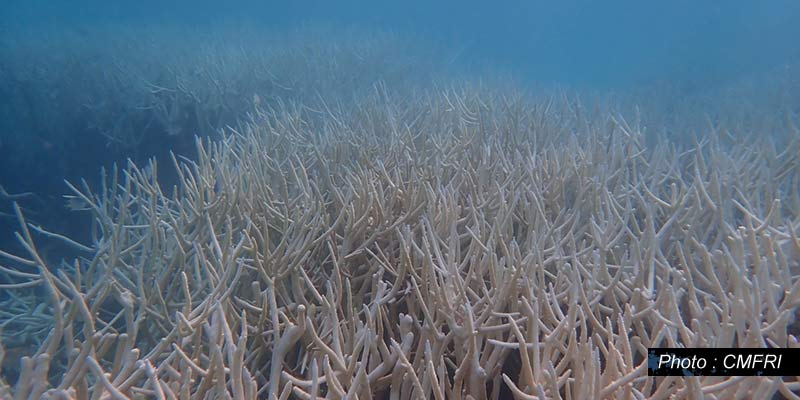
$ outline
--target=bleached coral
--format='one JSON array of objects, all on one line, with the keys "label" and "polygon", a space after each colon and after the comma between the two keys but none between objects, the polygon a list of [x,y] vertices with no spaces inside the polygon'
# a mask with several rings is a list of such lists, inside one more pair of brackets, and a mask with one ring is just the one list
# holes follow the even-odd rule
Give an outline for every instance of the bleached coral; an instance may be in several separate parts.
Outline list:
[{"label": "bleached coral", "polygon": [[[44,265],[21,213],[21,240],[30,254],[17,256],[0,252],[13,266],[0,271],[15,283],[2,288],[10,293],[2,323],[38,315],[51,321],[36,350],[24,358],[14,387],[0,387],[18,398],[263,398],[518,398],[721,398],[766,398],[778,392],[792,399],[800,389],[797,380],[766,377],[647,377],[646,347],[798,347],[792,328],[800,294],[798,271],[800,205],[798,134],[780,151],[769,143],[727,143],[715,134],[689,148],[678,148],[663,137],[654,148],[646,148],[640,127],[608,113],[589,114],[571,100],[536,100],[483,90],[453,90],[396,100],[383,91],[344,111],[331,104],[320,110],[288,105],[258,112],[251,121],[218,142],[198,141],[196,161],[175,158],[181,185],[163,189],[155,179],[156,164],[146,172],[134,165],[109,175],[100,191],[74,187],[75,200],[94,215],[95,239],[85,257],[60,267]],[[26,300],[31,293],[47,294],[45,308]],[[2,376],[11,377],[10,362],[6,359]]]}]

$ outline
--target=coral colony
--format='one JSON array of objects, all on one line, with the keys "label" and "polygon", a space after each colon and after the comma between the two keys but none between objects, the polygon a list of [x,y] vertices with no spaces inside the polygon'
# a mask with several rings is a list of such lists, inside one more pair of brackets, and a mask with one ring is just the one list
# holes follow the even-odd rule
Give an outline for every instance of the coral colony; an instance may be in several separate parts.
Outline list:
[{"label": "coral colony", "polygon": [[[222,139],[197,138],[195,155],[175,155],[171,161],[107,169],[99,186],[70,181],[70,207],[91,215],[91,242],[70,238],[28,221],[25,209],[15,207],[21,251],[1,251],[0,322],[2,329],[0,399],[501,399],[582,399],[797,398],[800,382],[794,377],[647,377],[647,347],[798,347],[795,314],[800,298],[800,133],[787,122],[787,138],[741,137],[709,123],[700,139],[680,141],[647,130],[634,118],[600,110],[593,113],[568,96],[534,98],[499,89],[455,85],[399,95],[379,86],[350,105],[324,100],[313,107],[297,102],[270,102],[256,95],[248,121],[227,128]],[[48,241],[58,242],[79,254],[69,261],[52,262],[40,249]],[[158,170],[174,169],[177,185],[159,183]]]}]

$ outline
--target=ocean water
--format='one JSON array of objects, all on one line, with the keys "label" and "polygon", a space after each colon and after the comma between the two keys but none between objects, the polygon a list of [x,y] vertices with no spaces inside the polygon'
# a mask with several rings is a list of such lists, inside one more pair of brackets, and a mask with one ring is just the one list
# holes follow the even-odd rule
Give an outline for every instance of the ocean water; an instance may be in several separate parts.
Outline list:
[{"label": "ocean water", "polygon": [[313,398],[463,398],[660,398],[667,393],[694,399],[700,389],[717,398],[787,398],[800,392],[800,383],[789,378],[750,377],[722,385],[723,377],[657,381],[642,368],[648,347],[796,347],[800,265],[800,6],[796,1],[616,1],[378,2],[354,1],[130,2],[9,0],[0,10],[0,398],[159,398]]}]

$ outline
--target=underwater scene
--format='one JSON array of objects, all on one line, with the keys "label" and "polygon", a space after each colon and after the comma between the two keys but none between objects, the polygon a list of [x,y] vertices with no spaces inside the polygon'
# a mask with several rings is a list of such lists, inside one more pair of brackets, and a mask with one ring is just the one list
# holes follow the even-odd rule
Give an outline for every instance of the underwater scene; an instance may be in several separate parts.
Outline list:
[{"label": "underwater scene", "polygon": [[[406,1],[103,1],[7,0],[0,7],[0,400],[9,399],[475,399],[800,399],[800,3],[791,0],[733,1]],[[718,359],[690,352],[723,350]]]}]

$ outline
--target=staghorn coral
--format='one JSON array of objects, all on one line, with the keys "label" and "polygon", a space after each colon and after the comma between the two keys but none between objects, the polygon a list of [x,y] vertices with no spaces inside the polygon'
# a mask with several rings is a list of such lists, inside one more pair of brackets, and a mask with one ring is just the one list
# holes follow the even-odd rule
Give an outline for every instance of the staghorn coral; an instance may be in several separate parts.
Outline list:
[{"label": "staghorn coral", "polygon": [[[255,96],[266,102],[290,99],[312,105],[318,96],[336,94],[342,98],[369,91],[376,82],[389,81],[399,86],[427,83],[441,70],[437,49],[430,49],[394,34],[377,32],[335,31],[324,28],[306,28],[289,34],[248,27],[221,27],[208,32],[177,28],[137,28],[114,25],[77,31],[14,29],[0,39],[0,94],[9,98],[0,111],[7,132],[2,138],[15,148],[33,151],[30,135],[63,148],[76,139],[70,132],[80,131],[111,150],[132,152],[145,150],[148,141],[163,143],[171,136],[184,136],[190,143],[194,135],[211,135],[241,118],[252,109],[251,99]],[[89,39],[103,36],[103,43]]]},{"label": "staghorn coral", "polygon": [[[114,26],[91,26],[84,29],[16,27],[0,35],[0,109],[0,181],[11,193],[35,191],[39,199],[20,200],[30,220],[84,241],[89,240],[78,228],[80,220],[65,220],[59,199],[64,190],[63,178],[76,182],[83,177],[96,177],[99,165],[123,164],[129,159],[144,165],[150,157],[169,162],[169,149],[182,154],[192,153],[195,135],[218,138],[220,131],[253,113],[253,100],[267,105],[282,101],[297,101],[319,110],[316,98],[335,96],[343,102],[370,92],[376,82],[389,81],[396,87],[412,88],[427,83],[441,74],[446,52],[397,34],[309,26],[288,32],[252,26],[218,26],[201,30],[161,26]],[[8,201],[0,201],[0,247],[7,249],[15,245],[13,211]],[[165,168],[159,182],[173,184],[171,170]],[[14,171],[26,170],[24,180]]]},{"label": "staghorn coral", "polygon": [[[0,254],[9,261],[0,271],[11,283],[2,287],[9,295],[2,308],[3,343],[11,343],[11,321],[48,321],[30,326],[35,347],[23,358],[12,387],[8,345],[0,389],[18,398],[220,398],[243,399],[390,398],[480,399],[489,398],[766,398],[777,393],[796,399],[800,381],[767,377],[646,377],[646,347],[798,347],[793,325],[800,294],[798,279],[800,204],[798,131],[780,152],[772,143],[729,143],[713,132],[693,146],[682,149],[664,139],[647,149],[641,128],[609,113],[590,113],[563,97],[536,102],[518,95],[463,88],[394,100],[382,89],[352,108],[325,103],[323,111],[283,103],[259,112],[220,142],[198,140],[196,161],[174,157],[181,184],[171,189],[158,186],[156,164],[111,172],[98,192],[74,185],[72,203],[92,213],[94,241],[88,246],[28,224],[19,208],[20,238],[27,255]],[[38,253],[34,233],[68,243],[83,255],[62,266],[48,265]]]}]

